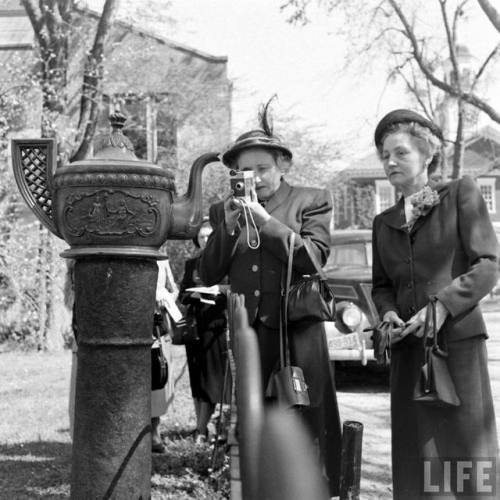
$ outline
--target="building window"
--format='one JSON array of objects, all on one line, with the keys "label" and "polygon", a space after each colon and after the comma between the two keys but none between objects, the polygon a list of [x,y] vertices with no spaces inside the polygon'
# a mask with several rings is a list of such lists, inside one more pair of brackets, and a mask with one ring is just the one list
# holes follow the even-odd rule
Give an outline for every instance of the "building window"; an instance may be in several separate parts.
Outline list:
[{"label": "building window", "polygon": [[375,180],[375,211],[377,215],[382,212],[388,208],[394,205],[395,201],[395,190],[388,180]]},{"label": "building window", "polygon": [[478,178],[477,181],[481,192],[486,204],[489,213],[494,214],[496,213],[496,199],[495,182],[495,178]]}]

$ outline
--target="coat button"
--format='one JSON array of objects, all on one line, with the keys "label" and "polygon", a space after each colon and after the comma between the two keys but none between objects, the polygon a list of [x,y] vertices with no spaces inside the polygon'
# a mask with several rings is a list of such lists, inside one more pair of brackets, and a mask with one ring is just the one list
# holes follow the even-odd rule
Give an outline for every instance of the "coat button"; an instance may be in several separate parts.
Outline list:
[{"label": "coat button", "polygon": [[407,284],[407,288],[411,289],[413,286],[413,285],[411,282]]},{"label": "coat button", "polygon": [[409,257],[405,259],[406,264],[407,263],[411,263],[412,259]]},{"label": "coat button", "polygon": [[260,295],[260,290],[256,290],[255,289],[254,294],[255,297],[259,297]]},{"label": "coat button", "polygon": [[253,272],[257,272],[259,268],[259,266],[255,264],[251,266],[253,267],[251,268]]}]

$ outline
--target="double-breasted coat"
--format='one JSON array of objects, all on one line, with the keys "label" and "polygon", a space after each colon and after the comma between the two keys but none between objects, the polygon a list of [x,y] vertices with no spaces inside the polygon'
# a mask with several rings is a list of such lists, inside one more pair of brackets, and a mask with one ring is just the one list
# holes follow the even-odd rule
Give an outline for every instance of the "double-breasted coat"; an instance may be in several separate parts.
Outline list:
[{"label": "double-breasted coat", "polygon": [[414,388],[418,380],[423,359],[423,340],[411,335],[392,347],[391,368],[391,409],[394,500],[408,500],[442,498],[440,494],[424,493],[422,478],[426,459],[438,457],[457,458],[498,456],[497,440],[485,345],[487,334],[479,302],[494,286],[498,278],[498,243],[480,190],[471,178],[465,177],[436,188],[439,194],[439,203],[426,214],[417,219],[410,231],[405,227],[404,200],[375,217],[373,233],[373,298],[381,319],[388,310],[394,310],[405,322],[427,304],[430,296],[437,296],[449,313],[439,333],[448,350],[448,365],[461,402],[461,407],[448,409],[429,408],[413,401]]},{"label": "double-breasted coat", "polygon": [[[244,295],[250,324],[254,327],[258,338],[264,388],[279,359],[279,331],[282,275],[290,252],[290,235],[292,231],[297,234],[293,251],[293,280],[304,274],[314,274],[315,269],[307,254],[302,240],[307,236],[319,261],[325,264],[330,248],[330,235],[329,231],[332,209],[331,197],[326,190],[292,186],[282,179],[279,189],[264,205],[271,218],[259,228],[260,245],[258,249],[250,248],[247,241],[247,227],[242,227],[231,236],[225,228],[223,203],[214,204],[210,209],[210,219],[213,229],[200,260],[200,277],[207,285],[216,284],[228,275],[232,292]],[[340,422],[333,379],[323,327],[321,323],[303,325],[290,331],[291,362],[303,369],[311,401],[311,410],[306,411],[306,423],[318,439],[330,481],[330,490],[335,494],[340,465]],[[257,235],[249,228],[251,243],[257,242]]]}]

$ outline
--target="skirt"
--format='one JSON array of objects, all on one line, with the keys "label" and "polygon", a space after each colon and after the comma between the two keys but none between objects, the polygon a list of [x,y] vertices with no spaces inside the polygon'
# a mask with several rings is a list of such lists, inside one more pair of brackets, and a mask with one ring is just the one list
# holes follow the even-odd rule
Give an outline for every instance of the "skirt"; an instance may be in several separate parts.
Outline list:
[{"label": "skirt", "polygon": [[191,390],[192,397],[214,405],[220,402],[227,404],[231,404],[231,375],[228,364],[226,334],[225,330],[216,331],[199,329],[199,340],[187,343],[185,346],[188,365]]},{"label": "skirt", "polygon": [[[310,406],[296,411],[318,447],[319,455],[324,467],[324,471],[331,496],[339,495],[338,489],[340,473],[341,437],[341,427],[332,365],[330,361],[323,323],[305,323],[295,327],[290,333],[290,350],[291,364],[302,368],[310,399]],[[279,365],[279,330],[269,328],[257,319],[253,326],[257,334],[260,355],[263,389],[264,394],[271,374]]]},{"label": "skirt", "polygon": [[[391,356],[391,409],[393,496],[394,500],[428,500],[447,499],[472,500],[478,498],[485,500],[497,500],[499,474],[494,473],[498,458],[498,447],[494,408],[488,371],[485,339],[481,336],[447,344],[448,367],[462,405],[455,408],[434,408],[413,401],[413,392],[419,377],[424,355],[423,345],[393,349]],[[476,478],[483,480],[481,496],[475,493],[476,487],[466,480],[464,473],[475,477],[481,461],[487,461],[485,473],[490,477]]]}]

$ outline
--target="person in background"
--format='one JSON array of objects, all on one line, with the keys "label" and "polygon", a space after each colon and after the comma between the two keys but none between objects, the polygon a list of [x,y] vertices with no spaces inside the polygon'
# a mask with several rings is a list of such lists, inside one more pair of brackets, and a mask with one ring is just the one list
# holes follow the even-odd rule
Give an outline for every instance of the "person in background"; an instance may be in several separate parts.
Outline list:
[{"label": "person in background", "polygon": [[[186,306],[186,316],[195,321],[198,339],[185,344],[190,379],[191,391],[194,402],[196,417],[195,441],[200,444],[208,439],[208,425],[218,403],[230,404],[231,392],[230,372],[227,368],[227,349],[226,332],[227,328],[226,305],[226,296],[222,293],[208,297],[212,304],[204,303],[201,295],[196,292],[187,292],[186,289],[203,285],[199,277],[197,269],[199,262],[200,254],[186,261],[184,275],[181,284],[180,302]],[[205,220],[193,242],[202,251],[212,230],[209,221]]]},{"label": "person in background", "polygon": [[77,360],[77,334],[75,318],[73,313],[74,305],[74,299],[75,295],[74,290],[74,268],[76,261],[73,259],[66,259],[66,271],[63,288],[63,296],[64,304],[71,315],[71,330],[72,334],[71,341],[71,349],[72,353],[71,364],[70,387],[69,392],[69,403],[68,407],[69,421],[70,436],[73,437],[74,425],[75,397]]},{"label": "person in background", "polygon": [[[448,494],[441,488],[424,491],[425,470],[435,479],[445,459],[455,468],[459,461],[468,461],[475,467],[478,460],[498,460],[498,449],[494,410],[487,363],[486,341],[487,331],[478,302],[495,286],[498,276],[499,246],[480,190],[471,178],[466,177],[446,183],[431,185],[429,179],[442,160],[442,133],[433,122],[410,110],[401,109],[390,112],[378,124],[375,131],[375,144],[389,182],[403,195],[398,203],[375,217],[373,225],[373,299],[381,319],[395,326],[391,350],[391,411],[393,496],[394,500],[474,499],[479,498],[493,500],[500,492],[494,470],[488,469],[489,484],[497,484],[496,495],[458,492],[455,480]],[[436,297],[436,326],[439,341],[448,353],[447,364],[461,403],[458,407],[436,408],[412,400],[424,360],[424,327],[427,303]]]},{"label": "person in background", "polygon": [[[168,331],[160,337],[163,352],[167,360],[169,374],[167,382],[163,389],[153,390],[151,394],[151,416],[152,438],[152,451],[155,453],[162,453],[166,450],[159,431],[160,417],[166,413],[174,398],[174,378],[172,356],[172,341]],[[156,293],[156,305],[157,311],[162,307],[168,308],[175,304],[179,291],[172,274],[168,259],[157,261],[158,269],[158,275]]]}]

